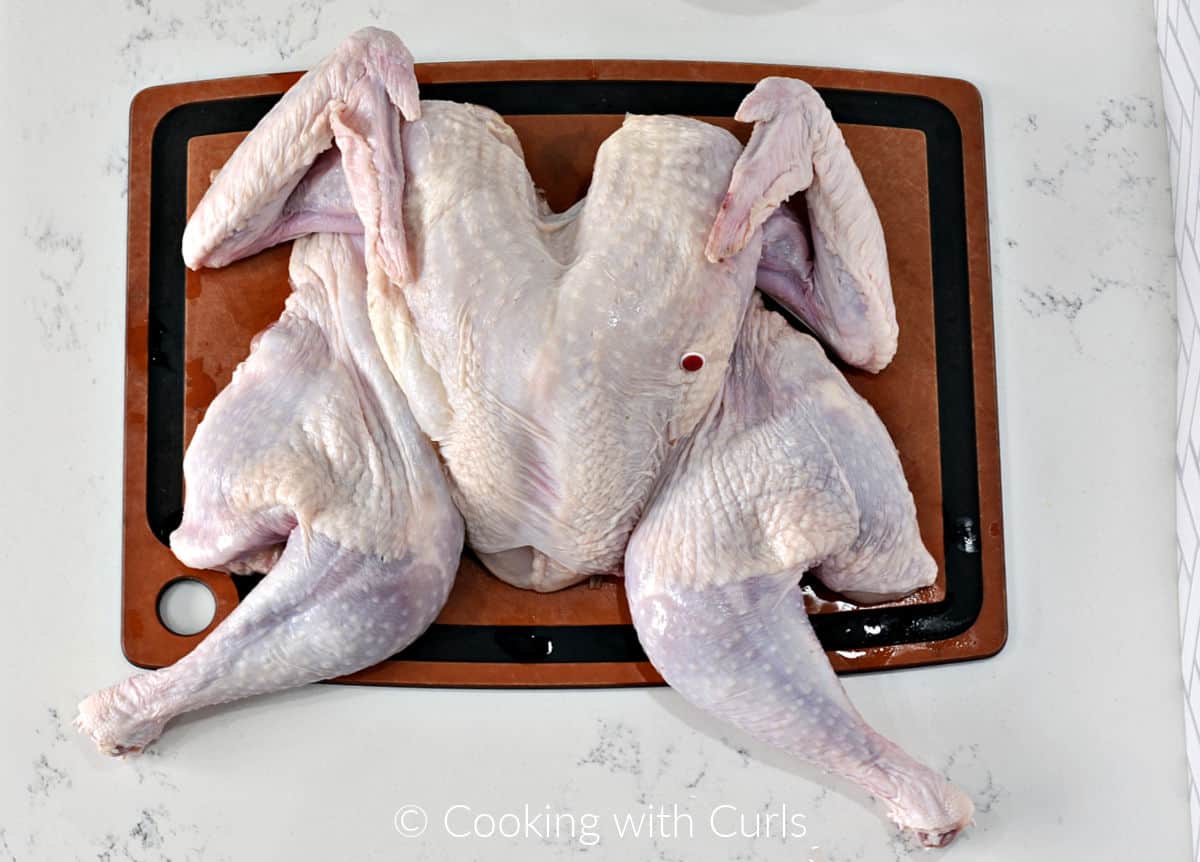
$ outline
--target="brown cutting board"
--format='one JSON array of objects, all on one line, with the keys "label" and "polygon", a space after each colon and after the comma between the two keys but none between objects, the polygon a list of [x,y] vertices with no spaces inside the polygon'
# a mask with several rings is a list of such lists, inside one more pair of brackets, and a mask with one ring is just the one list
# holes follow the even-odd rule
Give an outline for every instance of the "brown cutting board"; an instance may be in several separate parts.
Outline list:
[{"label": "brown cutting board", "polygon": [[[940,565],[939,582],[890,608],[862,611],[805,584],[810,613],[838,671],[868,670],[982,657],[1000,650],[1006,634],[998,448],[981,107],[978,92],[959,80],[818,68],[689,62],[533,61],[435,64],[416,68],[426,98],[457,98],[491,104],[504,113],[522,141],[531,174],[554,209],[562,210],[585,194],[597,146],[621,123],[623,111],[687,113],[728,128],[744,140],[750,129],[730,119],[741,93],[767,74],[801,77],[823,90],[871,190],[886,233],[901,334],[898,358],[877,377],[849,370],[850,383],[877,409],[896,441],[917,505],[923,538]],[[131,105],[123,612],[122,644],[134,664],[156,668],[180,658],[208,631],[184,638],[166,629],[156,610],[164,586],[184,576],[205,582],[217,597],[216,625],[240,600],[235,576],[185,569],[162,541],[179,514],[179,455],[210,402],[248,352],[250,338],[277,318],[287,295],[288,244],[220,270],[185,272],[178,258],[178,233],[217,170],[263,110],[298,77],[295,73],[169,85],[142,91]],[[662,682],[637,649],[620,580],[611,578],[546,595],[517,590],[488,575],[467,553],[449,601],[427,639],[409,652],[345,680],[383,684],[518,686],[643,684]]]}]

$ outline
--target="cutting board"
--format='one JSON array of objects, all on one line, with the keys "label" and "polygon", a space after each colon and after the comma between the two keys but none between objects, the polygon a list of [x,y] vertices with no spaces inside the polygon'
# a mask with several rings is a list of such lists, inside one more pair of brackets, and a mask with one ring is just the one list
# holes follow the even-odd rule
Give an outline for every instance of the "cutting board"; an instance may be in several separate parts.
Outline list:
[{"label": "cutting board", "polygon": [[[1006,638],[1004,565],[981,102],[975,87],[961,80],[820,68],[751,64],[626,61],[516,61],[418,65],[423,97],[485,104],[503,114],[521,139],[531,174],[557,211],[585,195],[597,147],[628,112],[688,114],[721,125],[745,140],[750,129],[731,120],[741,99],[762,76],[802,77],[819,89],[840,125],[878,207],[886,236],[901,334],[898,356],[876,377],[849,369],[848,380],[877,409],[896,441],[917,505],[921,534],[940,567],[937,584],[892,605],[856,608],[807,580],[802,584],[815,629],[839,673],[986,657],[999,651]],[[129,661],[158,668],[182,657],[262,579],[187,569],[172,556],[165,542],[181,516],[183,451],[204,411],[248,352],[251,337],[278,317],[287,294],[287,244],[220,270],[188,272],[179,253],[183,225],[217,169],[299,72],[177,84],[143,90],[132,102],[130,141],[122,647]],[[619,578],[598,579],[549,595],[517,590],[492,577],[466,551],[449,602],[429,632],[400,654],[341,682],[461,686],[594,686],[662,683],[637,643]],[[189,637],[172,633],[157,612],[163,589],[182,578],[200,580],[216,597],[216,616],[210,628]]]}]

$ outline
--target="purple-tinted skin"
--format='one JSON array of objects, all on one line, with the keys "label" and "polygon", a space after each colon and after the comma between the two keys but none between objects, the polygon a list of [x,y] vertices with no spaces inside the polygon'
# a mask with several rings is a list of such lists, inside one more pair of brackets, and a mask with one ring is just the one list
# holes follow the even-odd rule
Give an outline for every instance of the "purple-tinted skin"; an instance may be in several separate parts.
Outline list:
[{"label": "purple-tinted skin", "polygon": [[877,372],[896,350],[896,326],[880,220],[840,133],[812,87],[790,79],[767,78],[745,99],[737,118],[756,124],[746,149],[717,127],[677,117],[631,117],[600,149],[588,198],[563,214],[550,213],[531,184],[515,134],[496,114],[473,106],[419,101],[409,53],[393,34],[360,30],[286,94],[225,165],[188,224],[182,251],[189,267],[220,266],[294,237],[289,305],[210,407],[186,454],[186,510],[171,547],[185,565],[242,572],[269,565],[269,576],[191,654],[169,668],[132,677],[83,701],[76,724],[110,755],[140,751],[183,711],[358,671],[404,648],[432,622],[448,595],[465,537],[495,575],[520,587],[554,590],[600,572],[625,572],[633,621],[648,655],[667,681],[696,706],[769,743],[853,780],[884,802],[890,817],[929,846],[943,846],[970,822],[973,805],[962,792],[871,729],[851,705],[813,634],[797,584],[806,570],[861,603],[893,598],[932,583],[937,568],[921,543],[911,496],[888,432],[813,341],[763,307],[756,286],[801,319],[846,362]]}]

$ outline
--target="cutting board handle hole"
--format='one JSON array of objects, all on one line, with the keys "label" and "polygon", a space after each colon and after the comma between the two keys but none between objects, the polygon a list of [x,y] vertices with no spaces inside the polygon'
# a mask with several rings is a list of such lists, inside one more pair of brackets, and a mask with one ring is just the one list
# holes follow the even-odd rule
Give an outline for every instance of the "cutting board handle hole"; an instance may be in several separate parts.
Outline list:
[{"label": "cutting board handle hole", "polygon": [[158,616],[163,626],[176,635],[189,636],[202,632],[213,622],[216,611],[216,601],[212,590],[200,580],[188,576],[168,582],[159,593],[157,605]]}]

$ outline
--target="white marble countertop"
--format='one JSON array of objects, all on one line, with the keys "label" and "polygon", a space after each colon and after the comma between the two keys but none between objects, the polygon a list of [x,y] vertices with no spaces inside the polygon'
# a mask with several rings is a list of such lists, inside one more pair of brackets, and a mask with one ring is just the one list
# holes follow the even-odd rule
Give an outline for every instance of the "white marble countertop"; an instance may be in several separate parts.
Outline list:
[{"label": "white marble countertop", "polygon": [[[399,31],[420,60],[567,57],[699,58],[835,65],[966,77],[982,90],[986,114],[1011,630],[1006,651],[989,661],[847,679],[849,692],[872,723],[962,783],[979,805],[976,827],[940,859],[1187,859],[1190,834],[1182,729],[1173,525],[1174,278],[1166,149],[1151,3],[1017,0],[708,0],[582,4],[550,0],[482,4],[296,0],[141,0],[78,6],[10,0],[0,14],[0,97],[8,126],[0,142],[5,194],[0,242],[11,267],[0,292],[0,522],[6,526],[0,654],[5,705],[0,714],[0,859],[109,860],[556,858],[581,850],[596,859],[891,860],[907,856],[882,821],[790,764],[699,716],[668,690],[462,691],[317,687],[184,719],[147,756],[126,762],[103,759],[68,726],[80,696],[127,673],[118,642],[127,112],[135,91],[159,83],[307,67],[352,29],[371,22]],[[496,816],[528,807],[604,816],[677,805],[695,816],[695,838],[619,837],[602,822],[597,846],[570,837],[452,838],[441,820],[452,804]],[[776,811],[783,805],[806,816],[806,840],[719,838],[707,826],[711,811]],[[424,806],[431,822],[422,838],[402,838],[392,820],[405,804]]]}]

